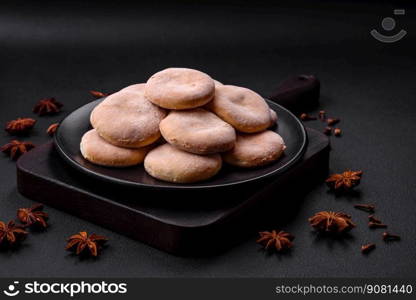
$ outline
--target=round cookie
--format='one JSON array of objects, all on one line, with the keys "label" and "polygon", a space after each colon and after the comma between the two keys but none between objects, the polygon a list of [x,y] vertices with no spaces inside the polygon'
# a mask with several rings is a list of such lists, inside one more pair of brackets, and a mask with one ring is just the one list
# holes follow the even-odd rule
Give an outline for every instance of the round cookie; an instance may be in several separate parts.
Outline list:
[{"label": "round cookie", "polygon": [[270,127],[271,127],[275,125],[278,119],[277,113],[274,110],[270,109],[270,115],[271,119],[269,128]]},{"label": "round cookie", "polygon": [[196,70],[184,68],[168,68],[157,73],[150,77],[146,84],[145,91],[145,96],[153,103],[161,107],[168,109],[189,109],[202,106],[213,99],[215,91],[215,84],[212,78],[208,75],[202,72]]},{"label": "round cookie", "polygon": [[144,97],[144,85],[134,91],[121,91],[109,96],[94,109],[91,114],[90,119],[92,125],[97,131],[100,136],[110,143],[120,147],[135,148],[139,148],[150,144],[157,140],[160,136],[159,125],[160,121],[166,116],[166,112],[153,104]]},{"label": "round cookie", "polygon": [[264,99],[256,93],[246,88],[229,85],[217,85],[214,99],[205,106],[211,111],[218,115],[222,119],[231,125],[239,131],[249,133],[258,132],[264,130],[270,126],[271,120],[270,110]]},{"label": "round cookie", "polygon": [[81,140],[80,147],[80,151],[84,158],[92,163],[99,165],[111,167],[126,167],[136,165],[143,162],[146,155],[149,149],[149,147],[134,149],[123,148],[110,144],[100,137],[95,129],[92,129],[84,134]]},{"label": "round cookie", "polygon": [[221,168],[222,164],[221,156],[218,154],[204,155],[204,156],[194,154],[180,150],[169,144],[164,144],[156,148],[149,152],[144,161],[144,167],[148,174],[160,180],[176,183],[191,183],[206,180],[216,175]]},{"label": "round cookie", "polygon": [[245,168],[263,166],[277,160],[283,153],[286,147],[281,136],[273,131],[268,130],[260,133],[250,134],[246,134],[242,133],[237,135],[237,140],[234,148],[227,152],[223,153],[223,160],[229,164]]},{"label": "round cookie", "polygon": [[167,117],[162,120],[159,127],[162,135],[167,142],[180,149],[189,152],[197,154],[209,154],[227,151],[234,147],[236,139],[236,134],[234,128],[230,125],[222,120],[214,114],[201,108],[178,111],[171,111]]}]

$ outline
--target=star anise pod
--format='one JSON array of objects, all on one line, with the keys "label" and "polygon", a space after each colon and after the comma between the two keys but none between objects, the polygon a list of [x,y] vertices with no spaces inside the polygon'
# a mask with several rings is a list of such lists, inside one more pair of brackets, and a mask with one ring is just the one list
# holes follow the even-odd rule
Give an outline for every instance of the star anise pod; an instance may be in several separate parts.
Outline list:
[{"label": "star anise pod", "polygon": [[52,114],[58,113],[63,106],[63,105],[54,98],[46,98],[42,99],[37,103],[33,109],[33,112],[41,116],[43,115]]},{"label": "star anise pod", "polygon": [[7,122],[5,129],[8,133],[15,135],[19,134],[23,134],[27,133],[30,129],[32,129],[36,122],[37,121],[31,118],[18,118],[18,119]]},{"label": "star anise pod", "polygon": [[343,189],[347,190],[352,188],[356,186],[360,183],[361,177],[363,173],[362,171],[353,171],[349,170],[339,174],[333,174],[326,179],[326,182],[328,186],[332,189],[337,190],[342,188]]},{"label": "star anise pod", "polygon": [[54,123],[52,124],[48,127],[48,128],[46,132],[49,136],[53,136],[57,130],[59,126],[59,123]]},{"label": "star anise pod", "polygon": [[36,146],[32,143],[28,142],[23,142],[16,140],[12,140],[12,141],[7,144],[6,144],[0,148],[0,152],[1,150],[4,154],[5,153],[11,157],[11,159],[16,160],[23,154],[29,151],[35,147]]},{"label": "star anise pod", "polygon": [[47,213],[42,211],[43,209],[43,205],[41,204],[34,204],[32,207],[28,208],[19,208],[17,212],[17,217],[24,225],[29,226],[36,224],[41,226],[45,229],[48,225],[45,219],[49,218]]},{"label": "star anise pod", "polygon": [[351,220],[351,216],[344,213],[338,212],[326,211],[322,211],[317,213],[312,217],[308,219],[310,225],[320,232],[337,233],[344,233],[352,229],[355,225]]},{"label": "star anise pod", "polygon": [[69,237],[68,242],[65,248],[67,250],[75,250],[77,255],[80,255],[81,253],[85,253],[85,250],[90,254],[95,257],[98,255],[98,249],[108,240],[106,237],[94,234],[88,236],[87,232],[83,231]]},{"label": "star anise pod", "polygon": [[109,93],[104,93],[99,91],[91,90],[89,92],[93,97],[97,99],[109,96],[111,94]]},{"label": "star anise pod", "polygon": [[262,244],[266,250],[271,248],[272,246],[276,251],[280,252],[291,248],[293,245],[292,241],[294,240],[294,236],[289,233],[283,231],[279,231],[273,230],[271,232],[267,231],[261,232],[259,232],[260,238],[255,242]]},{"label": "star anise pod", "polygon": [[15,225],[14,221],[9,221],[7,224],[1,221],[0,222],[0,244],[2,244],[6,242],[10,245],[14,244],[18,241],[24,238],[27,233],[21,226],[17,225]]}]

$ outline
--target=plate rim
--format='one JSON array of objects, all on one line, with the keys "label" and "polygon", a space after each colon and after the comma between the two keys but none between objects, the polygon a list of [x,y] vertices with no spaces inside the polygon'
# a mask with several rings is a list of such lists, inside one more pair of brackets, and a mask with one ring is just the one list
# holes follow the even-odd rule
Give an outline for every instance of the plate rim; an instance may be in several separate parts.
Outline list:
[{"label": "plate rim", "polygon": [[[173,185],[153,184],[148,184],[129,181],[97,173],[79,164],[66,153],[62,148],[58,140],[58,133],[60,129],[59,125],[57,131],[54,135],[53,140],[55,148],[62,158],[72,167],[89,176],[107,182],[120,185],[137,188],[153,189],[176,190],[195,190],[208,189],[223,188],[233,186],[237,186],[246,183],[250,183],[281,174],[294,165],[303,155],[306,150],[306,147],[308,143],[308,138],[304,124],[293,113],[283,106],[268,99],[264,98],[268,104],[276,105],[290,115],[300,127],[303,140],[303,142],[299,150],[292,159],[288,161],[285,165],[271,172],[251,178],[222,184],[202,185],[191,185],[187,186],[183,184],[177,186]],[[75,109],[61,120],[59,124],[63,122],[75,111],[93,102],[90,102]],[[105,97],[92,101],[94,102],[105,99]]]}]

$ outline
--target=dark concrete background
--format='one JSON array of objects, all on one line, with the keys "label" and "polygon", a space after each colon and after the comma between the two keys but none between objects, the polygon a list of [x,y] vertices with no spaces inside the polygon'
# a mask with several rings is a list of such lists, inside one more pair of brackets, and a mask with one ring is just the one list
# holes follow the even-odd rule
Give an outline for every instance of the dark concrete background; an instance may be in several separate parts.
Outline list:
[{"label": "dark concrete background", "polygon": [[[201,69],[222,82],[249,87],[266,96],[287,76],[300,73],[315,74],[322,82],[321,105],[330,115],[341,118],[342,138],[332,138],[331,171],[338,172],[349,168],[364,170],[364,176],[356,197],[336,197],[328,192],[323,183],[308,194],[297,214],[282,228],[296,235],[295,248],[287,255],[265,255],[252,238],[220,255],[206,258],[183,258],[172,256],[110,231],[48,207],[51,227],[44,233],[31,234],[17,251],[0,251],[0,276],[61,276],[146,277],[172,276],[199,277],[414,277],[416,268],[415,185],[415,94],[415,8],[386,2],[378,3],[371,1],[353,4],[343,1],[335,4],[329,1],[309,3],[305,1],[271,6],[267,1],[258,4],[182,2],[174,5],[153,2],[145,6],[119,3],[109,4],[89,2],[52,2],[40,5],[16,1],[10,4],[2,2],[0,12],[0,123],[19,117],[35,117],[30,110],[39,98],[53,96],[66,105],[59,116],[39,118],[30,140],[39,145],[49,139],[44,132],[48,125],[62,118],[76,108],[92,100],[87,90],[114,91],[130,84],[144,81],[155,72],[168,66],[181,66]],[[351,238],[343,240],[317,239],[310,229],[306,219],[319,210],[344,211],[351,214],[358,227],[351,232]],[[16,189],[15,163],[2,156],[0,160],[0,220],[6,221],[14,217],[17,208],[31,205],[31,201],[19,195]],[[109,236],[109,246],[98,260],[81,261],[64,251],[65,238],[81,229]],[[373,39],[368,32],[373,28],[381,29],[380,23],[383,17],[391,16],[394,8],[407,8],[405,16],[397,17],[397,29],[404,28],[409,34],[396,44],[383,44]],[[366,213],[352,209],[353,203],[376,203],[378,216],[390,226],[388,230],[402,235],[403,241],[387,244],[381,241],[381,230],[368,230]],[[360,253],[360,246],[368,242],[377,242],[377,249],[366,257]],[[0,136],[1,145],[12,139],[5,131]],[[311,122],[308,126],[322,129],[321,122]],[[283,211],[286,202],[294,199],[279,199]]]}]

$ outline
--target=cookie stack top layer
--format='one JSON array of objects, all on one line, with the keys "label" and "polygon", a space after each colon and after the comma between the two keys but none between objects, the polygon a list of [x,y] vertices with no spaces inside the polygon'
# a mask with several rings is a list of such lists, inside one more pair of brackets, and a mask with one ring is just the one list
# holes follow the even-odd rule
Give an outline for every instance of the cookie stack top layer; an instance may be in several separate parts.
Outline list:
[{"label": "cookie stack top layer", "polygon": [[81,142],[81,152],[86,159],[96,164],[114,167],[122,167],[138,164],[144,161],[144,167],[148,174],[161,180],[179,183],[191,183],[209,179],[217,174],[222,166],[222,160],[237,167],[257,167],[273,162],[281,156],[285,148],[284,140],[276,133],[266,129],[276,123],[277,114],[269,108],[265,100],[258,94],[246,88],[222,84],[203,72],[185,68],[168,68],[155,74],[144,84],[133,84],[109,96],[96,107],[91,114],[90,119],[94,129],[86,133]]},{"label": "cookie stack top layer", "polygon": [[196,70],[184,68],[168,68],[157,73],[150,77],[146,84],[145,95],[151,102],[163,108],[170,109],[189,109],[199,107],[212,100],[215,92],[215,83],[210,76],[202,72]]}]

